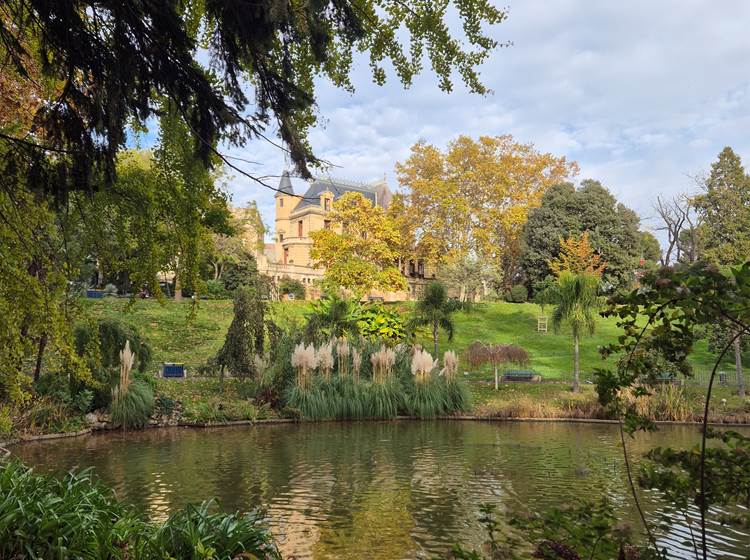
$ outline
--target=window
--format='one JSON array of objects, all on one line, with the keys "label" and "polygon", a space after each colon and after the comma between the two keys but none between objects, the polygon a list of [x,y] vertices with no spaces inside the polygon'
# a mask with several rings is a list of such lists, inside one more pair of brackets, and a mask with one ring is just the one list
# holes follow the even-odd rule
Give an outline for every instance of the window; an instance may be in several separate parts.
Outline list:
[{"label": "window", "polygon": [[279,233],[279,241],[283,243],[284,237],[283,233]]},{"label": "window", "polygon": [[289,252],[289,248],[287,247],[288,248],[284,248],[283,259],[284,264],[287,264],[288,262]]},{"label": "window", "polygon": [[329,198],[324,198],[324,210],[329,211],[330,211],[331,204],[329,203],[331,202]]},{"label": "window", "polygon": [[331,220],[324,220],[324,229],[331,229]]},{"label": "window", "polygon": [[303,221],[301,220],[299,221],[298,222],[298,237],[302,237],[303,235]]},{"label": "window", "polygon": [[279,206],[282,207],[284,206],[284,200],[283,198],[279,198]]}]

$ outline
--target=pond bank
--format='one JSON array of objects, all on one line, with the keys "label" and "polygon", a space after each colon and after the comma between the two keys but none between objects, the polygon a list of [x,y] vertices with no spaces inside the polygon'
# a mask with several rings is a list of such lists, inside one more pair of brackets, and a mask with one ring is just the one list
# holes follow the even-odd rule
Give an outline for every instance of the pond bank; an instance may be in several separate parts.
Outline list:
[{"label": "pond bank", "polygon": [[[594,424],[617,425],[619,420],[595,418],[574,418],[492,417],[469,415],[457,415],[426,419],[414,417],[400,416],[390,420],[376,419],[348,420],[312,420],[285,418],[280,418],[202,423],[193,423],[185,422],[152,424],[142,429],[146,430],[172,428],[215,428],[260,425],[337,423],[346,424],[416,421],[432,422],[436,420],[443,421],[495,423],[539,423],[562,424]],[[13,439],[0,442],[0,451],[12,445],[52,440],[56,440],[79,437],[99,432],[124,433],[121,429],[101,426],[96,426],[73,432],[53,433],[23,436]],[[658,425],[669,426],[702,426],[702,421],[679,421],[663,420],[654,422]],[[716,427],[750,427],[750,422],[709,421],[709,425]]]}]

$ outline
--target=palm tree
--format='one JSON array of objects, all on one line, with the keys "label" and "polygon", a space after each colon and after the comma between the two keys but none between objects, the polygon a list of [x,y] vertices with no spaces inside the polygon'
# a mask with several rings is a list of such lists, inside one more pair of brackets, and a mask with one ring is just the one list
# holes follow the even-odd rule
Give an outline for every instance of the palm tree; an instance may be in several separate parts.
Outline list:
[{"label": "palm tree", "polygon": [[411,329],[423,326],[431,326],[434,345],[434,355],[439,356],[438,343],[438,338],[439,330],[442,329],[447,333],[449,342],[453,339],[454,325],[451,316],[453,310],[453,306],[447,295],[444,285],[438,282],[432,282],[426,286],[415,307],[414,315],[410,322]]},{"label": "palm tree", "polygon": [[557,305],[553,313],[552,322],[553,329],[558,332],[562,323],[566,322],[570,325],[574,341],[574,374],[573,392],[580,392],[580,368],[579,345],[580,336],[584,331],[592,335],[595,330],[595,316],[599,306],[598,290],[600,283],[600,279],[598,275],[586,272],[577,274],[565,271],[559,275],[558,282]]},{"label": "palm tree", "polygon": [[334,337],[338,338],[347,336],[356,337],[359,333],[359,328],[357,322],[360,305],[356,301],[343,298],[338,293],[330,293],[311,305],[312,309],[307,315],[307,324],[305,330],[306,339],[318,343]]}]

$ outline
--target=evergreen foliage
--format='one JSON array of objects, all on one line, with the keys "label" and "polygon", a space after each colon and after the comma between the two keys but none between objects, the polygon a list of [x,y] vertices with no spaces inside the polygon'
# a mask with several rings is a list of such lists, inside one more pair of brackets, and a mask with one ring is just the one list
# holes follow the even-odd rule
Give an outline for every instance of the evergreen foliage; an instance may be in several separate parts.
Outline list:
[{"label": "evergreen foliage", "polygon": [[216,362],[223,372],[224,368],[231,374],[237,377],[257,377],[256,356],[262,356],[264,349],[266,329],[265,317],[267,304],[259,296],[255,287],[243,287],[236,290],[234,300],[234,315],[226,336],[225,341],[216,358]]},{"label": "evergreen foliage", "polygon": [[541,198],[541,205],[529,213],[529,218],[523,229],[522,242],[521,266],[528,285],[533,287],[552,272],[550,264],[562,251],[560,241],[589,232],[591,246],[608,265],[602,280],[604,284],[617,288],[630,286],[634,280],[633,273],[641,256],[638,231],[639,219],[635,212],[618,202],[610,192],[597,181],[583,180],[579,188],[568,182],[549,188]]},{"label": "evergreen foliage", "polygon": [[438,282],[432,282],[426,286],[415,307],[413,316],[410,323],[412,329],[424,326],[431,326],[435,355],[438,355],[438,336],[440,328],[448,334],[448,340],[452,340],[454,331],[454,325],[451,315],[453,308],[451,301],[448,297],[445,286]]}]

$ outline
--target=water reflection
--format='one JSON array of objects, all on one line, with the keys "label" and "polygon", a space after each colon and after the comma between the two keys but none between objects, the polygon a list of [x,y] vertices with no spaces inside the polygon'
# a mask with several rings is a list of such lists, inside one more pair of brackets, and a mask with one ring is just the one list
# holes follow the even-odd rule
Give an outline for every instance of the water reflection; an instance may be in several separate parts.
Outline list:
[{"label": "water reflection", "polygon": [[[394,559],[435,556],[458,540],[478,547],[484,537],[476,520],[479,503],[493,502],[503,510],[525,508],[537,510],[564,502],[607,495],[627,519],[637,520],[629,498],[616,429],[610,425],[440,422],[386,422],[342,424],[332,423],[208,429],[175,429],[95,435],[86,438],[18,446],[14,451],[26,461],[50,472],[90,466],[121,496],[161,520],[175,508],[216,495],[226,508],[246,510],[263,503],[286,558]],[[656,445],[691,446],[699,439],[694,427],[667,427],[656,434],[641,435],[627,444],[635,458]],[[721,558],[745,558],[750,547],[750,536],[712,523],[710,532]],[[685,522],[662,536],[660,542],[681,557],[687,554],[683,543],[690,534]],[[644,503],[653,518],[659,513],[659,501],[646,493]]]}]

